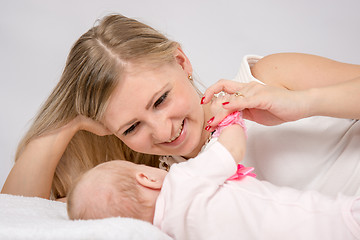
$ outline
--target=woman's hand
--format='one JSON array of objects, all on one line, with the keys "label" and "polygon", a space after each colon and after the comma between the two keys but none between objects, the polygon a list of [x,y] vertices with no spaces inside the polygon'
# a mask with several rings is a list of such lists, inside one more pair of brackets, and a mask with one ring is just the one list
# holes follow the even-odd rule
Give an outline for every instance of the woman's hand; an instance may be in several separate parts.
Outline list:
[{"label": "woman's hand", "polygon": [[76,125],[78,130],[84,130],[90,132],[99,136],[104,136],[113,134],[101,123],[84,116],[80,115],[73,120],[75,125]]},{"label": "woman's hand", "polygon": [[[275,125],[290,121],[294,121],[308,116],[309,107],[306,98],[307,91],[293,91],[283,88],[265,85],[255,82],[247,83],[243,83],[227,80],[221,80],[207,89],[202,102],[205,104],[211,101],[213,95],[222,91],[231,94],[222,106],[228,113],[236,111],[243,111],[243,117],[250,120],[257,122],[264,125]],[[220,115],[215,117],[210,126],[215,126],[224,116]]]}]

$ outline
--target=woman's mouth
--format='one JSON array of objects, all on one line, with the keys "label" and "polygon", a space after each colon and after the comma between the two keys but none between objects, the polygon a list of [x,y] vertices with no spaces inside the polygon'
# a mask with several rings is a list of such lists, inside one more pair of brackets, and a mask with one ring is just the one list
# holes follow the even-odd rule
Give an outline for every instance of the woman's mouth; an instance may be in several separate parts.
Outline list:
[{"label": "woman's mouth", "polygon": [[167,143],[171,143],[177,140],[182,134],[183,129],[184,125],[184,121],[186,120],[183,120],[183,121],[176,134],[177,135],[175,135],[170,139],[167,141],[165,142]]}]

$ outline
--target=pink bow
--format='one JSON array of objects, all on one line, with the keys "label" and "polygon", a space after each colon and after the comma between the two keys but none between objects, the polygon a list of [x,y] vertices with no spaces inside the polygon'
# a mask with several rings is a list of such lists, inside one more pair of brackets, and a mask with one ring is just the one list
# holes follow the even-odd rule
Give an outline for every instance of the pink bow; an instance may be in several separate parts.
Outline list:
[{"label": "pink bow", "polygon": [[244,167],[243,165],[239,164],[238,164],[236,173],[227,179],[228,180],[240,180],[244,178],[246,176],[256,177],[256,174],[252,173],[251,172],[255,169],[252,167]]},{"label": "pink bow", "polygon": [[237,124],[239,124],[244,130],[246,135],[246,126],[244,121],[242,117],[242,112],[236,111],[235,111],[224,118],[218,125],[215,131],[213,132],[212,137],[219,137],[223,129],[230,125]]}]

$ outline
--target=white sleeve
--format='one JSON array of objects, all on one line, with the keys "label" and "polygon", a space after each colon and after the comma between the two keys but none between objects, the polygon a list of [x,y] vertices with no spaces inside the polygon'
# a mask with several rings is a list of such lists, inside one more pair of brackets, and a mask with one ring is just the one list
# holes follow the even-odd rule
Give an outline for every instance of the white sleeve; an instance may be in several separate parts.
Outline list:
[{"label": "white sleeve", "polygon": [[202,178],[206,178],[206,181],[210,181],[215,184],[220,185],[224,183],[227,179],[235,173],[237,169],[237,165],[235,161],[229,151],[219,142],[215,141],[204,151],[200,153],[197,157],[190,159],[186,162],[181,163],[173,165],[170,169],[169,173],[172,171],[181,171],[190,177]]},{"label": "white sleeve", "polygon": [[256,81],[257,82],[262,83],[262,82],[254,77],[251,72],[251,67],[258,61],[262,58],[261,56],[251,55],[247,55],[245,56],[244,56],[241,62],[241,64],[237,74],[233,80],[239,82],[244,83],[248,83],[252,81]]}]

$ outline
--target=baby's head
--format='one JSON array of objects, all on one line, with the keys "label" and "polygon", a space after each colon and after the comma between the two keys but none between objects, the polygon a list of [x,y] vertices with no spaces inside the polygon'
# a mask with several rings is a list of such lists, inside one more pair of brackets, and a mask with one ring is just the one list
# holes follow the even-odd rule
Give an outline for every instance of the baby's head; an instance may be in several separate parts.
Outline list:
[{"label": "baby's head", "polygon": [[129,217],[148,221],[152,223],[156,200],[162,186],[163,180],[166,175],[166,171],[156,168],[135,164],[131,162],[120,160],[115,160],[103,163],[88,171],[79,178],[68,195],[67,204],[68,214],[70,219],[98,219],[110,217]]}]

